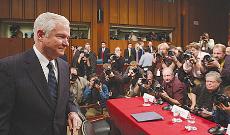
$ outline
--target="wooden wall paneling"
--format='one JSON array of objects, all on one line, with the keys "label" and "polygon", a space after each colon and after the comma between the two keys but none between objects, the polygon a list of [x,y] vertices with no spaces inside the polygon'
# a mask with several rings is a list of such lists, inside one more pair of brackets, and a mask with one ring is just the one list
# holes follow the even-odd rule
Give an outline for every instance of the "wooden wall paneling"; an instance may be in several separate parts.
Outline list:
[{"label": "wooden wall paneling", "polygon": [[124,51],[127,47],[128,41],[129,40],[110,40],[110,52],[113,53],[114,53],[116,47],[120,47],[121,51],[121,54],[123,57]]},{"label": "wooden wall paneling", "polygon": [[11,13],[12,13],[11,17],[14,19],[22,19],[23,17],[23,0],[12,0],[11,7]]},{"label": "wooden wall paneling", "polygon": [[110,0],[109,3],[109,11],[110,23],[118,24],[116,23],[118,23],[118,17],[119,13],[118,10],[119,12],[118,7],[119,0]]},{"label": "wooden wall paneling", "polygon": [[175,38],[176,40],[173,42],[176,44],[181,44],[181,17],[180,19],[181,13],[181,0],[176,0],[177,4],[176,3],[177,7],[176,16],[177,23],[176,21]]},{"label": "wooden wall paneling", "polygon": [[[168,6],[168,13],[169,11],[168,18],[168,26],[173,27],[177,26],[176,25],[176,15],[177,9],[176,11],[177,7],[176,3],[169,3]],[[188,0],[184,0],[186,1]]]},{"label": "wooden wall paneling", "polygon": [[169,6],[168,2],[164,2],[162,8],[163,6],[162,11],[163,12],[162,15],[163,26],[168,27],[169,25],[169,21],[168,23],[169,19]]},{"label": "wooden wall paneling", "polygon": [[144,0],[138,0],[137,4],[138,6],[137,13],[138,11],[137,15],[138,13],[137,18],[137,24],[140,25],[144,25],[145,21],[145,9],[144,5],[145,7]]},{"label": "wooden wall paneling", "polygon": [[0,38],[0,44],[1,42],[0,46],[1,50],[0,48],[0,58],[2,58],[13,55],[18,53],[23,52],[23,47],[22,38]]},{"label": "wooden wall paneling", "polygon": [[[92,3],[93,1],[92,6],[93,6],[92,9],[92,16],[91,31],[91,35],[92,47],[91,47],[94,52],[97,53],[98,47],[98,26],[97,13],[98,9],[102,7],[98,7],[99,3],[98,0],[93,0]],[[104,17],[104,15],[102,19],[103,21]]]},{"label": "wooden wall paneling", "polygon": [[80,46],[85,47],[83,46],[87,43],[91,43],[90,44],[92,43],[90,39],[70,39],[71,41],[71,45],[74,46]]},{"label": "wooden wall paneling", "polygon": [[60,7],[61,5],[60,10],[60,14],[64,16],[68,19],[70,20],[70,0],[61,0],[60,3]]},{"label": "wooden wall paneling", "polygon": [[81,19],[81,0],[71,0],[71,2],[70,6],[71,4],[70,9],[71,9],[70,12],[71,17],[71,21],[80,21]]},{"label": "wooden wall paneling", "polygon": [[128,14],[129,18],[128,16],[129,20],[129,24],[133,25],[137,25],[137,19],[138,13],[136,12],[138,12],[137,8],[137,4],[138,0],[129,0],[129,16]]},{"label": "wooden wall paneling", "polygon": [[[183,49],[186,45],[188,45],[189,29],[188,25],[189,26],[188,14],[189,10],[189,5],[187,0],[183,1],[181,1],[181,24],[182,22],[181,26],[182,30],[180,31],[182,31],[181,36],[181,45]],[[169,7],[171,5],[170,3]]]},{"label": "wooden wall paneling", "polygon": [[1,0],[0,9],[1,13],[0,11],[0,18],[10,18],[10,1],[8,0]]},{"label": "wooden wall paneling", "polygon": [[36,0],[36,17],[42,13],[46,12],[47,10],[47,0]]},{"label": "wooden wall paneling", "polygon": [[110,35],[109,30],[110,26],[109,19],[109,7],[110,3],[109,5],[109,0],[101,0],[101,5],[103,9],[104,13],[103,23],[101,25],[100,23],[100,28],[99,32],[101,31],[100,35],[100,39],[98,39],[98,44],[102,41],[106,42],[108,45],[109,48],[111,46],[107,43],[109,43],[109,33]]},{"label": "wooden wall paneling", "polygon": [[24,0],[24,19],[35,19],[35,0]]},{"label": "wooden wall paneling", "polygon": [[162,22],[163,24],[162,20],[163,14],[162,10],[163,12],[162,7],[162,2],[158,0],[155,0],[155,4],[154,8],[155,12],[154,11],[155,15],[154,14],[155,18],[155,26],[162,26]]},{"label": "wooden wall paneling", "polygon": [[60,8],[59,10],[60,0],[48,0],[48,11],[54,13],[59,14]]},{"label": "wooden wall paneling", "polygon": [[85,22],[92,22],[92,0],[82,0],[82,21]]},{"label": "wooden wall paneling", "polygon": [[153,7],[153,0],[144,0],[145,4],[144,3],[145,7],[145,25],[150,26],[154,25],[153,24],[153,15],[151,14],[153,14],[152,10],[153,12],[152,8],[153,9],[152,5]]},{"label": "wooden wall paneling", "polygon": [[119,3],[119,24],[128,24],[128,19],[129,5],[128,6],[129,1],[127,0],[120,0]]},{"label": "wooden wall paneling", "polygon": [[34,39],[32,38],[24,38],[24,51],[26,51],[32,48],[34,44]]}]

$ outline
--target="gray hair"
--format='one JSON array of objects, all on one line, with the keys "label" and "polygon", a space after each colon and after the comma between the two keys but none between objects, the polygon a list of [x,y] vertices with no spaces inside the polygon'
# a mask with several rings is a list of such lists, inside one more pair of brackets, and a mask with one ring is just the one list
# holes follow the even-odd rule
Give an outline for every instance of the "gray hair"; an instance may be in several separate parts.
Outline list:
[{"label": "gray hair", "polygon": [[215,71],[212,71],[208,72],[205,76],[205,78],[212,77],[214,77],[217,82],[221,83],[222,81],[220,73],[219,73]]},{"label": "gray hair", "polygon": [[46,12],[47,13],[43,13],[39,15],[36,19],[34,23],[34,30],[33,28],[34,36],[34,40],[38,39],[37,38],[37,31],[39,30],[43,30],[45,34],[45,35],[47,38],[49,34],[55,27],[57,23],[65,25],[63,26],[69,28],[70,22],[65,17],[54,13]]},{"label": "gray hair", "polygon": [[172,75],[174,75],[174,73],[172,69],[173,68],[166,67],[164,69],[163,67],[162,74],[165,74],[163,73],[168,72]]}]

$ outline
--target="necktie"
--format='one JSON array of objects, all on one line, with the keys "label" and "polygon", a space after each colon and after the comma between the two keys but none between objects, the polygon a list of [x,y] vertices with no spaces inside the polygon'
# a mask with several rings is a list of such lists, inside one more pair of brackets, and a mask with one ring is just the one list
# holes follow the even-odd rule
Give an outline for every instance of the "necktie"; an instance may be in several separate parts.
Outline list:
[{"label": "necktie", "polygon": [[52,101],[56,104],[57,98],[57,82],[54,71],[53,67],[54,67],[52,62],[49,62],[49,64],[47,66],[49,70],[48,77],[48,90],[49,90]]},{"label": "necktie", "polygon": [[129,49],[129,58],[131,55],[131,49]]},{"label": "necktie", "polygon": [[104,61],[104,48],[102,48],[102,52],[101,56],[103,63]]}]

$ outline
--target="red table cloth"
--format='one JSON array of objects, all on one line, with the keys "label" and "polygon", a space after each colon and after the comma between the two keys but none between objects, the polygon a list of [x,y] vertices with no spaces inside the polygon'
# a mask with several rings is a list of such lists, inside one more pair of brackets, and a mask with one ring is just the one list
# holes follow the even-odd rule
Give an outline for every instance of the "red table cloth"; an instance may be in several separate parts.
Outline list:
[{"label": "red table cloth", "polygon": [[[172,121],[173,115],[171,111],[162,110],[163,105],[157,105],[153,104],[149,107],[145,107],[141,104],[143,104],[143,100],[142,96],[137,98],[127,98],[111,99],[107,101],[107,106],[111,119],[122,134],[123,135],[182,135],[186,134],[191,135],[208,135],[208,129],[216,125],[216,124],[203,118],[196,116],[196,121],[194,125],[198,128],[196,131],[187,131],[184,127],[188,124],[186,120],[182,118],[183,121],[180,123],[172,123]],[[149,111],[153,111],[158,113],[164,117],[164,120],[160,121],[139,122],[139,124],[130,114],[143,112],[147,112]]]}]

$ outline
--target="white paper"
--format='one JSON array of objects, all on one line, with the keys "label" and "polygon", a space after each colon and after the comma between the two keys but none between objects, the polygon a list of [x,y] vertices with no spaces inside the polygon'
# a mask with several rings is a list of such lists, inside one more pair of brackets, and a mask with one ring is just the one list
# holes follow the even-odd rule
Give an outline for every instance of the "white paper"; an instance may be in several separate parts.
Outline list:
[{"label": "white paper", "polygon": [[172,113],[179,112],[180,116],[183,118],[187,119],[190,114],[190,112],[189,111],[182,108],[176,105],[173,105],[172,110],[170,111],[174,112]]},{"label": "white paper", "polygon": [[145,93],[144,92],[143,98],[145,99],[146,97],[149,101],[150,102],[154,103],[155,101],[156,103],[156,98],[153,96],[149,94]]},{"label": "white paper", "polygon": [[229,123],[227,129],[226,134],[230,135],[230,125]]}]

